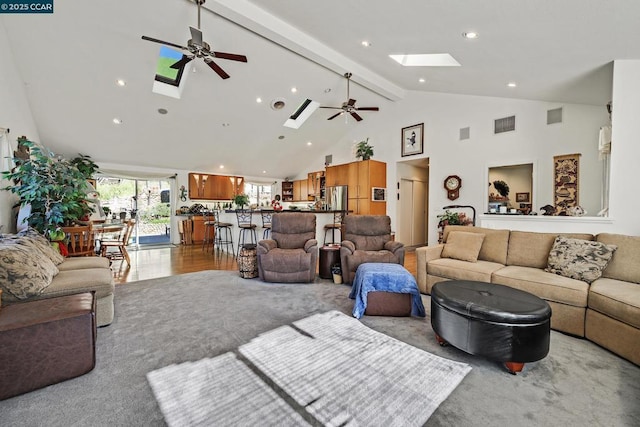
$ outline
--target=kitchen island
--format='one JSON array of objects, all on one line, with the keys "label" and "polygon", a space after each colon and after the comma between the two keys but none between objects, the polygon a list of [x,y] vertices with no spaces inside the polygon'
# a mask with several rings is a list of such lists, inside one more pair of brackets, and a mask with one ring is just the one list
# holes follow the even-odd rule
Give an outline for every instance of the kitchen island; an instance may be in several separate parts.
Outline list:
[{"label": "kitchen island", "polygon": [[[312,213],[316,215],[316,237],[319,247],[323,245],[325,232],[324,231],[324,226],[333,223],[334,213],[341,211],[332,210],[289,209],[284,209],[280,211],[266,210],[264,212],[270,212],[274,214],[281,214],[294,215],[298,213]],[[177,215],[178,221],[187,220],[192,220],[192,240],[193,244],[202,244],[204,236],[204,218],[202,214],[188,213]],[[234,244],[237,248],[239,229],[235,210],[224,210],[219,213],[220,221],[232,224],[231,230],[233,234],[233,238]],[[253,210],[252,223],[257,225],[256,232],[258,240],[262,240],[263,232],[261,210]],[[339,233],[336,233],[336,239],[340,239]],[[327,236],[329,240],[331,236]]]}]

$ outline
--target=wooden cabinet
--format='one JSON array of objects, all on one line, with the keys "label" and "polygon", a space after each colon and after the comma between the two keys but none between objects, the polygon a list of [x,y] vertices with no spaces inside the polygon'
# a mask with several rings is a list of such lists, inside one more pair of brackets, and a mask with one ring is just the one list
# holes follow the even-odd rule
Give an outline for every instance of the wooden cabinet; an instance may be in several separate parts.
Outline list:
[{"label": "wooden cabinet", "polygon": [[282,197],[281,197],[283,202],[290,202],[294,200],[294,182],[290,181],[283,181],[282,184]]},{"label": "wooden cabinet", "polygon": [[189,173],[189,198],[199,200],[231,200],[235,194],[239,194],[243,193],[244,187],[244,178],[232,176],[220,175]]},{"label": "wooden cabinet", "polygon": [[294,180],[293,183],[293,201],[308,201],[308,180]]},{"label": "wooden cabinet", "polygon": [[344,185],[348,185],[349,181],[349,164],[330,166],[327,167],[325,173],[325,185],[328,186]]},{"label": "wooden cabinet", "polygon": [[382,215],[386,215],[386,201],[372,201],[372,188],[377,187],[386,188],[386,163],[373,160],[366,160],[362,161],[354,162],[348,164],[348,208],[355,214]]}]

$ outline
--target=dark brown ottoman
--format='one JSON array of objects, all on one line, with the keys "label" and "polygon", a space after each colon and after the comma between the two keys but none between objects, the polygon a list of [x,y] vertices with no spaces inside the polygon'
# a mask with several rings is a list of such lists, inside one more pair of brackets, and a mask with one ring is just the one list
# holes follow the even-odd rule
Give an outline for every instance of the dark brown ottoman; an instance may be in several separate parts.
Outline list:
[{"label": "dark brown ottoman", "polygon": [[85,374],[95,367],[95,342],[96,336],[95,301],[93,293],[83,293],[11,305],[0,309],[0,400],[21,394]]},{"label": "dark brown ottoman", "polygon": [[501,285],[472,281],[446,281],[435,284],[431,293],[431,323],[437,339],[441,345],[448,343],[470,354],[483,356],[491,360],[503,362],[510,373],[514,374],[521,371],[525,363],[539,360],[545,357],[549,350],[551,309],[547,302],[527,292]]}]

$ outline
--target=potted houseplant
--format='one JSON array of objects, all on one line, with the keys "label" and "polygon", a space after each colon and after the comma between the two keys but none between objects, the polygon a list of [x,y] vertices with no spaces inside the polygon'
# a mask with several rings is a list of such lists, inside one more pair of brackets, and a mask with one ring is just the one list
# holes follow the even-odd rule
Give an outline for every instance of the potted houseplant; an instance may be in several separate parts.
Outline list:
[{"label": "potted houseplant", "polygon": [[374,153],[373,150],[373,146],[369,145],[368,142],[369,138],[366,138],[368,139],[359,142],[356,146],[356,158],[360,158],[363,160],[369,160]]},{"label": "potted houseplant", "polygon": [[236,194],[233,199],[233,203],[237,205],[242,211],[242,208],[243,210],[245,205],[249,205],[249,196],[246,194]]},{"label": "potted houseplant", "polygon": [[96,171],[98,170],[98,165],[91,160],[90,156],[81,154],[78,155],[78,156],[71,160],[71,164],[75,166],[83,175],[87,179],[91,179]]},{"label": "potted houseplant", "polygon": [[505,181],[499,180],[495,180],[494,182],[493,180],[493,185],[496,190],[500,195],[502,197],[506,199],[507,199],[510,191],[510,189],[508,185]]},{"label": "potted houseplant", "polygon": [[87,196],[88,184],[84,175],[74,164],[43,147],[30,141],[24,137],[19,141],[30,150],[30,158],[16,161],[17,166],[12,171],[3,171],[2,176],[14,184],[3,188],[19,196],[19,202],[15,205],[24,208],[30,207],[30,212],[26,218],[26,223],[48,237],[62,226],[68,225],[87,217],[93,212],[91,199]]}]

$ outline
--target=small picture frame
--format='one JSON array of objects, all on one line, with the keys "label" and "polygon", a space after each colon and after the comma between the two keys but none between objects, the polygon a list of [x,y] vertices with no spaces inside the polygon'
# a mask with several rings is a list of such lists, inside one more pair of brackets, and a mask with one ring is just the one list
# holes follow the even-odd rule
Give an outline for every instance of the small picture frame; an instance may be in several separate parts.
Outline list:
[{"label": "small picture frame", "polygon": [[386,201],[387,199],[387,192],[386,188],[374,187],[372,189],[372,201]]},{"label": "small picture frame", "polygon": [[528,192],[523,192],[519,193],[516,193],[516,202],[523,203],[529,203],[530,201],[530,193]]},{"label": "small picture frame", "polygon": [[402,128],[401,135],[401,153],[402,157],[414,155],[422,154],[424,149],[424,123],[418,124]]}]

